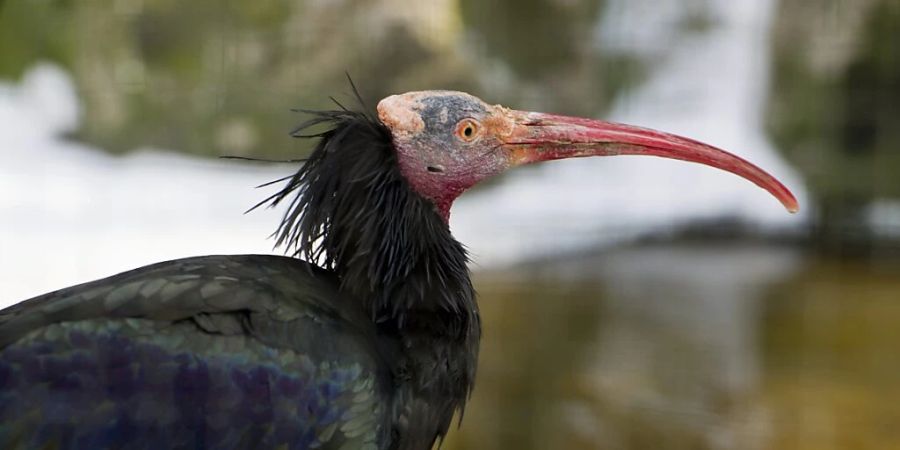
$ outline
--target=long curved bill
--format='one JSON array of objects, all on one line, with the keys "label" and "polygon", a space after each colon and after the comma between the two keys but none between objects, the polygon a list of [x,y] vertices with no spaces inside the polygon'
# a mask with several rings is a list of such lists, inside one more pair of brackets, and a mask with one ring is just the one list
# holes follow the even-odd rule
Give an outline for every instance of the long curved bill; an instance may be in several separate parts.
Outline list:
[{"label": "long curved bill", "polygon": [[730,172],[750,181],[769,192],[780,201],[789,212],[793,213],[799,210],[797,201],[791,192],[780,182],[762,169],[739,157],[723,150],[697,141],[671,134],[633,126],[597,120],[531,112],[509,111],[514,118],[514,128],[505,138],[503,143],[510,155],[510,162],[513,166],[551,160],[578,157],[626,155],[648,155],[699,163]]}]

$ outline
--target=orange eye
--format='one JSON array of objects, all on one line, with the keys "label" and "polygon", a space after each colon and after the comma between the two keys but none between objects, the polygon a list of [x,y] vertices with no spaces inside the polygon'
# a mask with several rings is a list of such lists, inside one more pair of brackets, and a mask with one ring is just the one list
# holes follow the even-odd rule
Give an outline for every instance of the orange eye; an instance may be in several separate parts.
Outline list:
[{"label": "orange eye", "polygon": [[482,125],[473,119],[463,119],[458,124],[456,130],[456,134],[458,138],[466,142],[470,142],[476,139],[480,133]]}]

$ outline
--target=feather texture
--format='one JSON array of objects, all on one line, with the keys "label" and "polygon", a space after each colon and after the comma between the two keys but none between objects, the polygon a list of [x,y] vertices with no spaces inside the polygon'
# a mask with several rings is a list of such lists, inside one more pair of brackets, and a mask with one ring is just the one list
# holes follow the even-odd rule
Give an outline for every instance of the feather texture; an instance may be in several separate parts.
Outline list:
[{"label": "feather texture", "polygon": [[312,117],[294,132],[319,140],[306,162],[276,194],[257,205],[290,203],[275,236],[293,257],[246,255],[191,258],[161,263],[41,296],[0,311],[0,448],[148,448],[427,449],[446,434],[455,412],[461,412],[473,386],[481,327],[464,249],[453,237],[432,203],[415,193],[400,173],[387,129],[371,113],[351,111],[340,106],[337,110],[308,112]]},{"label": "feather texture", "polygon": [[4,349],[0,353],[0,448],[288,448],[292,449],[339,448],[348,443],[373,450],[387,441],[390,374],[384,373],[372,328],[362,312],[333,301],[338,291],[303,262],[289,258],[265,256],[215,256],[163,263],[43,296],[4,311],[0,319]]}]

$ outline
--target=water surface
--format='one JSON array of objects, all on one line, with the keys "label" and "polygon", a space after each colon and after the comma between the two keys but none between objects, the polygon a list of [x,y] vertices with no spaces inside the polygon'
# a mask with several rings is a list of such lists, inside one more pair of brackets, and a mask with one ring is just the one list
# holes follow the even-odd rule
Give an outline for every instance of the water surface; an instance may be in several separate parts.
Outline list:
[{"label": "water surface", "polygon": [[594,255],[525,265],[513,270],[480,274],[477,278],[485,329],[479,377],[462,429],[452,433],[448,448],[525,449],[878,449],[900,448],[900,359],[896,351],[900,338],[900,266],[817,256],[793,247],[754,243],[685,243],[635,245]]}]

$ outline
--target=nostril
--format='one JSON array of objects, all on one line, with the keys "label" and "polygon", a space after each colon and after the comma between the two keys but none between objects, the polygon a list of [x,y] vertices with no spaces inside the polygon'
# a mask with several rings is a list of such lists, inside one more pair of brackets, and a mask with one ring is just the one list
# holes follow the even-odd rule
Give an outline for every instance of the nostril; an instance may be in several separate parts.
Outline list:
[{"label": "nostril", "polygon": [[427,169],[429,172],[436,173],[442,173],[444,170],[445,169],[441,166],[428,166]]}]

